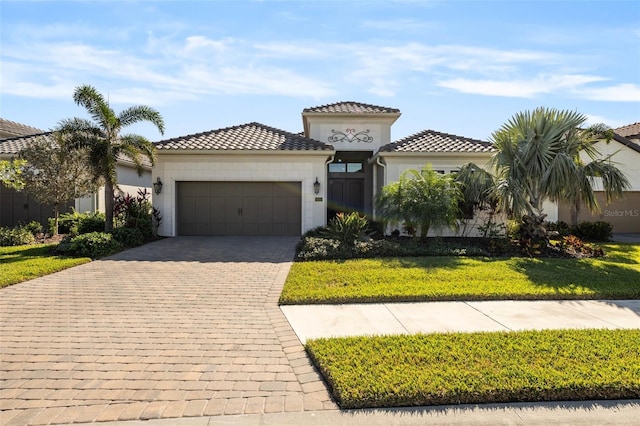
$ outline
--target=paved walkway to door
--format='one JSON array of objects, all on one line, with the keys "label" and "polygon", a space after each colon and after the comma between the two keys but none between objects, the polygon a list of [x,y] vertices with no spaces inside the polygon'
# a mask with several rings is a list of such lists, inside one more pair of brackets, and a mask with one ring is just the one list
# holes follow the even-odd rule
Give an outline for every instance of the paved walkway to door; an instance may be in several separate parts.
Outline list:
[{"label": "paved walkway to door", "polygon": [[296,238],[177,237],[163,240],[107,258],[3,289],[0,296],[0,425],[57,424],[200,416],[297,412],[336,408],[318,374],[308,360],[302,347],[276,303],[293,257]]}]

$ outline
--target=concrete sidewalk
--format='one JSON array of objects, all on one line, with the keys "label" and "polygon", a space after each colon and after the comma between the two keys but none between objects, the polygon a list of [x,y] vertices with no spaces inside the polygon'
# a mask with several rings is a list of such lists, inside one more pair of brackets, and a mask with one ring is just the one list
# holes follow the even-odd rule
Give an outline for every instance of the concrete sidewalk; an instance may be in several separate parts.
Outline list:
[{"label": "concrete sidewalk", "polygon": [[379,426],[400,425],[407,426],[438,425],[614,425],[637,425],[640,412],[640,400],[621,400],[619,401],[580,401],[469,405],[351,410],[332,410],[285,413],[209,417],[197,417],[109,423],[109,426],[263,426],[269,425],[274,426]]},{"label": "concrete sidewalk", "polygon": [[302,343],[311,338],[395,334],[406,334],[440,332],[506,331],[532,329],[605,328],[640,328],[640,300],[602,301],[565,300],[561,301],[494,301],[363,304],[329,305],[301,305],[281,306],[282,311]]}]

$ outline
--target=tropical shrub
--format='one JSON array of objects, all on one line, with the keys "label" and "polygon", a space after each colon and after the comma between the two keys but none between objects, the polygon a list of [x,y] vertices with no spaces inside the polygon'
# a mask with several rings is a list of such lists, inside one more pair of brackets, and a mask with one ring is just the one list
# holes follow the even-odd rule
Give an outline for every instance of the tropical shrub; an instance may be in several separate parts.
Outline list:
[{"label": "tropical shrub", "polygon": [[368,222],[366,218],[361,216],[356,212],[354,212],[347,214],[341,212],[331,219],[324,233],[327,238],[337,240],[342,244],[351,247],[355,246],[355,242],[361,237],[368,226]]},{"label": "tropical shrub", "polygon": [[585,243],[578,237],[574,235],[569,235],[563,237],[559,246],[562,252],[573,257],[604,257],[604,250],[600,247]]},{"label": "tropical shrub", "polygon": [[70,239],[68,249],[68,254],[79,257],[90,257],[94,259],[114,254],[122,249],[121,245],[111,234],[102,232],[92,232],[85,234],[79,235]]},{"label": "tropical shrub", "polygon": [[143,236],[144,241],[152,238],[154,234],[154,218],[158,225],[161,219],[158,211],[152,207],[149,197],[150,194],[145,190],[138,190],[138,194],[135,198],[129,194],[119,194],[115,197],[114,206],[114,223],[116,227],[133,228],[138,229]]},{"label": "tropical shrub", "polygon": [[124,247],[130,248],[139,246],[144,244],[144,237],[141,231],[137,228],[122,228],[114,228],[111,232],[113,238],[117,241]]},{"label": "tropical shrub", "polygon": [[35,243],[35,239],[33,234],[28,228],[24,227],[17,227],[13,228],[5,227],[0,227],[0,246],[15,246],[26,245]]},{"label": "tropical shrub", "polygon": [[417,235],[418,231],[421,239],[425,239],[430,229],[457,228],[460,214],[459,205],[463,198],[459,182],[455,182],[453,175],[442,175],[432,170],[429,164],[419,171],[411,169],[404,172],[398,181],[385,186],[377,197],[376,202],[378,215],[390,224],[400,224],[412,235]]},{"label": "tropical shrub", "polygon": [[549,243],[549,239],[547,231],[544,225],[545,214],[540,215],[524,215],[522,219],[519,231],[519,236],[518,243],[525,254],[529,256],[538,255],[545,251]]},{"label": "tropical shrub", "polygon": [[[105,219],[104,213],[98,212],[88,213],[90,212],[80,213],[74,210],[72,212],[60,214],[58,222],[58,232],[62,234],[68,234],[73,236],[93,232],[100,232],[104,229]],[[49,218],[49,231],[52,235],[55,225],[55,218]]]},{"label": "tropical shrub", "polygon": [[561,237],[567,236],[573,233],[572,227],[567,224],[566,222],[562,221],[556,222],[546,222],[545,227],[549,233],[557,233],[558,236]]},{"label": "tropical shrub", "polygon": [[613,229],[612,225],[607,222],[601,221],[597,221],[595,222],[582,222],[577,225],[572,231],[573,234],[583,239],[593,241],[608,241],[611,236]]},{"label": "tropical shrub", "polygon": [[30,232],[34,237],[42,233],[43,229],[43,225],[36,221],[32,221],[28,223],[20,226]]},{"label": "tropical shrub", "polygon": [[403,238],[399,239],[389,239],[358,241],[352,246],[343,245],[337,240],[318,237],[303,237],[296,247],[296,261],[363,258],[396,257],[421,256],[486,256],[491,254],[480,246],[453,244],[437,239],[431,240],[427,243],[419,240]]}]

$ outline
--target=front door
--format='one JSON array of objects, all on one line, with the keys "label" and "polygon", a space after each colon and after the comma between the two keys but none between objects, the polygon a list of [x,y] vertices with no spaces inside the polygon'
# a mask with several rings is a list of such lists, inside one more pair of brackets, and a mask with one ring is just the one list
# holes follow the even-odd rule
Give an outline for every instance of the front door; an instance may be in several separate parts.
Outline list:
[{"label": "front door", "polygon": [[358,212],[364,215],[364,178],[329,178],[328,201],[328,219],[333,218],[339,212]]},{"label": "front door", "polygon": [[372,187],[371,178],[372,166],[367,162],[367,158],[371,156],[372,152],[353,152],[343,151],[336,154],[333,162],[328,164],[327,215],[327,220],[331,220],[337,213],[342,212],[348,213],[357,212],[363,215],[369,215],[371,211],[371,199]]}]

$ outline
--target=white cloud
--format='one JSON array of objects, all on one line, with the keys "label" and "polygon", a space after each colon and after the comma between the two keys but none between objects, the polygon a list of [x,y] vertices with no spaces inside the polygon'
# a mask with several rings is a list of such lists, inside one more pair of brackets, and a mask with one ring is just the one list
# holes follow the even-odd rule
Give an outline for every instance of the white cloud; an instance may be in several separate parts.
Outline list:
[{"label": "white cloud", "polygon": [[582,97],[586,99],[601,101],[620,102],[633,102],[640,103],[640,85],[634,84],[620,84],[612,86],[597,88],[581,88],[577,93]]},{"label": "white cloud", "polygon": [[184,47],[186,51],[200,51],[204,49],[213,51],[217,53],[221,53],[227,50],[233,42],[233,39],[229,38],[221,40],[215,40],[209,39],[203,36],[190,36],[186,38],[186,46]]},{"label": "white cloud", "polygon": [[442,80],[437,83],[439,86],[455,90],[459,92],[492,96],[515,97],[531,98],[541,94],[545,94],[552,93],[563,90],[576,90],[586,84],[607,80],[601,76],[578,75],[541,75],[531,79],[497,80],[477,80],[460,78],[447,80]]},{"label": "white cloud", "polygon": [[585,125],[589,126],[603,123],[612,128],[616,128],[621,127],[629,123],[619,119],[601,116],[600,115],[584,114],[587,118]]},{"label": "white cloud", "polygon": [[[333,96],[352,86],[378,96],[392,97],[400,90],[429,90],[432,85],[461,92],[490,96],[533,98],[539,95],[559,93],[585,99],[628,102],[640,99],[640,86],[632,84],[621,84],[598,88],[590,86],[608,78],[579,71],[567,72],[575,56],[539,50],[490,48],[479,46],[453,45],[430,45],[420,42],[325,42],[313,39],[290,42],[275,40],[252,40],[228,37],[212,38],[201,34],[178,37],[170,33],[159,36],[149,33],[145,44],[124,43],[115,48],[105,48],[89,42],[23,41],[5,43],[1,54],[3,69],[2,92],[42,97],[68,96],[70,86],[90,80],[106,81],[129,89],[120,93],[123,99],[138,99],[151,98],[144,103],[166,103],[174,99],[189,99],[206,95],[225,94],[253,94],[319,98]],[[424,23],[410,19],[390,21],[386,25],[407,27]],[[383,21],[365,21],[362,25],[373,28],[385,25]],[[56,32],[64,35],[64,29],[60,28]]]}]

